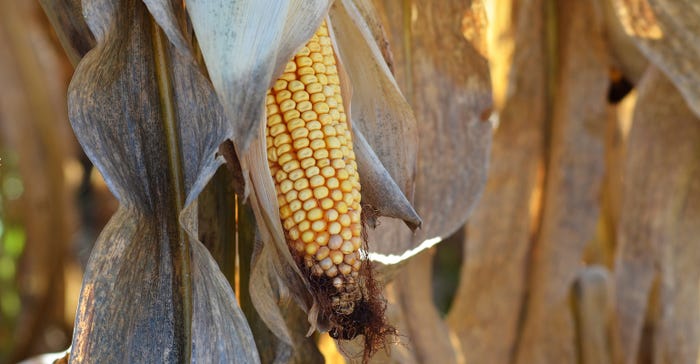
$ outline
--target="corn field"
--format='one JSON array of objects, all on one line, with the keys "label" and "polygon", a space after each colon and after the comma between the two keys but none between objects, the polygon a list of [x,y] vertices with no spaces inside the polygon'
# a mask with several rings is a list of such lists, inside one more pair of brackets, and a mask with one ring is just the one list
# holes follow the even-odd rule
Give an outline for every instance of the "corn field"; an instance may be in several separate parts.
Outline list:
[{"label": "corn field", "polygon": [[700,363],[700,27],[700,3],[691,0],[0,0],[0,363],[561,363]]}]

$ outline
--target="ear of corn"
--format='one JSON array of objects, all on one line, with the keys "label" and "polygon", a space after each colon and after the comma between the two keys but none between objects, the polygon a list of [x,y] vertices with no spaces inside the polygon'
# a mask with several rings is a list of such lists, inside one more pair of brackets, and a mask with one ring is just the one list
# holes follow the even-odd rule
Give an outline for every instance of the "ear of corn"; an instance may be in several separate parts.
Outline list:
[{"label": "ear of corn", "polygon": [[266,101],[267,115],[266,139],[269,167],[275,183],[282,222],[291,250],[312,276],[329,278],[339,294],[332,297],[332,307],[338,314],[349,314],[353,312],[355,302],[362,297],[357,282],[361,265],[360,249],[362,245],[361,228],[360,185],[352,142],[352,137],[344,108],[335,55],[325,21],[311,39],[287,64],[283,74],[268,93]]}]

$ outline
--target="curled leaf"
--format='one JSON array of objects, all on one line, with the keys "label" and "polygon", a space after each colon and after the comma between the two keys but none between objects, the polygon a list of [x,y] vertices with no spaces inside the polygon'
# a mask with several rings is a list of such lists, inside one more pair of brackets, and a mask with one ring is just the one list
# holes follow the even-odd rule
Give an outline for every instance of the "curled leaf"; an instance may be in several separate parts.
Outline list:
[{"label": "curled leaf", "polygon": [[[177,362],[191,358],[205,362],[226,358],[258,363],[250,331],[221,273],[212,259],[196,239],[196,197],[223,159],[214,157],[218,146],[233,135],[211,86],[189,57],[169,46],[143,4],[135,0],[106,1],[92,0],[83,3],[87,21],[98,43],[80,62],[69,89],[69,114],[75,134],[86,152],[122,205],[99,238],[87,267],[76,320],[71,362]],[[197,321],[190,328],[191,316]]]}]

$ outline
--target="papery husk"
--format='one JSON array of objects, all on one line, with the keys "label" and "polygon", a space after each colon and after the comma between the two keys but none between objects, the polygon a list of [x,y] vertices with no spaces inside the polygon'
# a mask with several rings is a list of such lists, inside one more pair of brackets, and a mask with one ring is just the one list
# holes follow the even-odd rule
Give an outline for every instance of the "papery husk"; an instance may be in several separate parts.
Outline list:
[{"label": "papery husk", "polygon": [[[196,197],[223,160],[215,157],[218,146],[233,135],[211,86],[187,54],[159,41],[164,39],[143,5],[136,0],[108,1],[94,0],[83,2],[84,17],[97,40],[97,46],[83,58],[77,68],[69,90],[69,114],[74,131],[83,148],[121,204],[96,243],[85,273],[75,327],[70,362],[176,362],[190,358],[196,361],[259,362],[252,335],[229,286],[210,255],[196,239]],[[190,332],[182,332],[189,327],[189,317],[193,318]],[[187,260],[191,269],[182,268]]]},{"label": "papery husk", "polygon": [[265,117],[264,101],[268,90],[293,54],[311,37],[318,27],[329,6],[329,0],[291,0],[283,2],[268,0],[239,0],[234,2],[223,0],[192,0],[187,2],[187,9],[212,82],[223,105],[225,113],[233,127],[236,150],[239,155],[244,154],[264,123]]}]

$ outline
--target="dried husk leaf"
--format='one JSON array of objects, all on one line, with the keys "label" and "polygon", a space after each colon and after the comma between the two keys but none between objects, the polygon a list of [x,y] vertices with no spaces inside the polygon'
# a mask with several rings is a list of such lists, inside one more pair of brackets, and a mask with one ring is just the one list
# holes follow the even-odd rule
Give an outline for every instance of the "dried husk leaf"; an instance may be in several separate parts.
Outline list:
[{"label": "dried husk leaf", "polygon": [[265,115],[264,101],[267,92],[288,61],[299,47],[312,36],[327,12],[329,0],[293,0],[282,2],[270,0],[193,0],[187,2],[187,8],[211,79],[234,131],[234,144],[239,155],[244,154],[259,129],[264,125]]},{"label": "dried husk leaf", "polygon": [[[620,352],[616,356],[616,363],[635,363],[643,358],[637,358],[643,346],[642,337],[646,317],[652,309],[655,314],[653,347],[648,350],[658,356],[654,362],[665,363],[695,362],[697,358],[697,344],[700,339],[700,329],[698,313],[698,285],[694,283],[700,278],[700,270],[697,263],[700,258],[700,248],[698,244],[700,213],[700,186],[698,182],[700,147],[700,124],[697,117],[689,108],[679,91],[660,70],[651,67],[641,81],[631,130],[628,139],[628,146],[624,170],[623,193],[614,276],[616,291],[615,305]],[[649,305],[654,285],[658,285],[658,313]]]},{"label": "dried husk leaf", "polygon": [[[83,2],[86,20],[97,40],[97,46],[85,56],[77,68],[69,90],[69,115],[78,140],[121,204],[119,209],[98,239],[86,271],[75,326],[71,362],[176,362],[188,357],[198,361],[259,362],[252,335],[224,278],[211,257],[196,239],[196,196],[223,160],[214,157],[218,146],[233,134],[211,86],[191,59],[167,46],[164,54],[155,52],[158,34],[145,6],[136,0],[113,1],[95,1]],[[192,275],[183,277],[175,249],[184,242],[189,243]],[[192,334],[183,333],[183,320],[188,317],[183,307],[187,295],[192,295]],[[182,176],[182,192],[178,190],[174,168],[180,168]],[[164,118],[175,118],[176,130],[167,130]],[[175,201],[179,193],[183,194],[185,209],[180,212]],[[168,89],[159,88],[157,74],[168,79]],[[173,166],[172,159],[179,154],[183,165]],[[174,144],[165,137],[168,132],[174,132],[170,140],[180,141]],[[156,68],[158,62],[168,62],[167,67]],[[187,293],[188,279],[194,289]],[[187,227],[188,236],[182,233],[182,227]],[[167,114],[163,109],[171,106],[171,113]],[[182,342],[191,335],[192,343]],[[193,352],[184,352],[191,345]]]},{"label": "dried husk leaf", "polygon": [[[491,125],[487,120],[491,106],[490,86],[487,60],[462,33],[462,20],[465,13],[484,12],[480,2],[448,1],[421,3],[405,6],[392,2],[380,2],[391,25],[389,35],[395,60],[396,73],[403,76],[400,80],[419,120],[416,132],[419,137],[414,205],[423,220],[423,227],[407,240],[394,223],[387,227],[381,226],[371,239],[382,242],[372,247],[371,260],[387,264],[398,263],[441,241],[462,226],[468,217],[484,186],[491,138]],[[410,29],[404,27],[404,19],[415,16]]]},{"label": "dried husk leaf", "polygon": [[690,107],[696,115],[700,116],[700,46],[700,29],[697,22],[700,17],[700,3],[694,0],[612,0],[618,15],[628,35],[632,36],[640,50],[660,69],[674,82]]},{"label": "dried husk leaf", "polygon": [[422,223],[411,205],[416,169],[416,160],[418,137],[415,117],[399,89],[365,20],[352,1],[337,1],[331,8],[330,14],[333,20],[334,35],[337,40],[339,57],[342,61],[342,68],[347,74],[347,81],[354,91],[351,98],[350,110],[355,138],[358,166],[363,186],[363,202],[372,206],[380,215],[401,218],[412,229],[416,229]]},{"label": "dried husk leaf", "polygon": [[182,8],[177,8],[178,3],[182,4],[182,1],[172,0],[142,0],[155,20],[164,31],[171,43],[180,51],[185,53],[189,56],[191,52],[189,44],[184,35],[178,20],[178,12],[184,12]]},{"label": "dried husk leaf", "polygon": [[41,5],[56,33],[71,63],[76,66],[85,54],[94,47],[95,41],[82,15],[82,10],[80,0],[40,0]]}]

